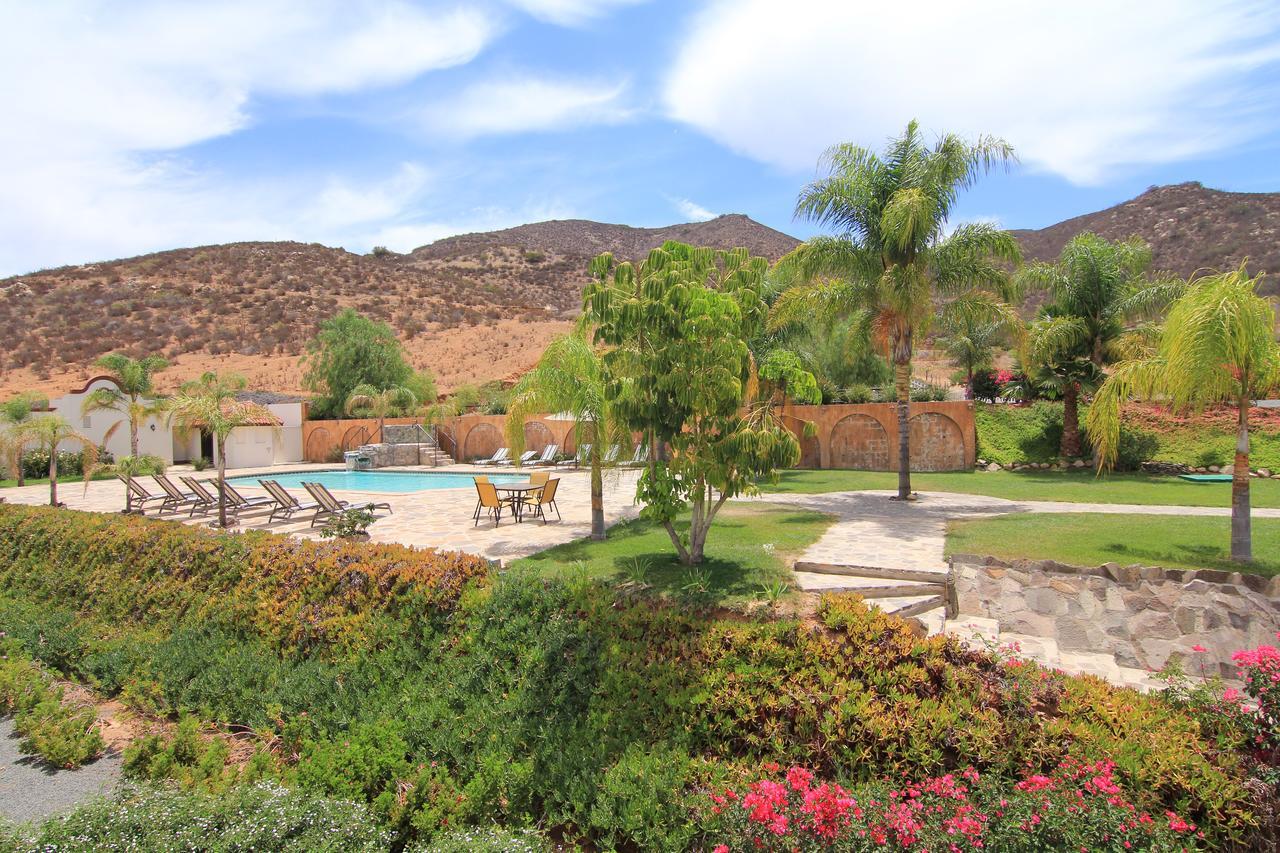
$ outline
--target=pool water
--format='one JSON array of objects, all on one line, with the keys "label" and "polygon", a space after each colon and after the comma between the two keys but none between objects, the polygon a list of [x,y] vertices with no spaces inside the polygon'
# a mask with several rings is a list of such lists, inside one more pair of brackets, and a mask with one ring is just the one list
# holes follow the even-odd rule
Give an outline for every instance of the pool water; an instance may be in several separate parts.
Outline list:
[{"label": "pool water", "polygon": [[[317,482],[332,490],[343,490],[384,493],[408,493],[429,490],[457,488],[473,488],[473,474],[460,473],[323,470],[319,471],[253,475],[229,478],[229,482],[239,485],[259,486],[258,479],[274,479],[284,488],[302,490],[302,482]],[[491,482],[498,483],[526,481],[529,476],[517,474],[487,474]]]}]

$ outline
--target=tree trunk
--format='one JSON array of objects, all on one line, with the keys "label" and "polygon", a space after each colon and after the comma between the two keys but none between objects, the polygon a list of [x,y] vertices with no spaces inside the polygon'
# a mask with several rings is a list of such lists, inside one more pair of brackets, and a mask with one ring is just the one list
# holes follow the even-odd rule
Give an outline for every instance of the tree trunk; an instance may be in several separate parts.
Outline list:
[{"label": "tree trunk", "polygon": [[895,362],[895,383],[897,402],[898,440],[898,491],[895,499],[902,501],[912,500],[910,473],[910,438],[909,434],[911,365],[909,359]]},{"label": "tree trunk", "polygon": [[1081,441],[1079,425],[1079,385],[1074,382],[1069,382],[1064,390],[1063,399],[1064,408],[1063,415],[1063,430],[1060,443],[1060,456],[1067,458],[1075,458],[1081,456]]},{"label": "tree trunk", "polygon": [[216,447],[218,459],[218,510],[219,528],[225,529],[227,527],[226,514],[225,469],[225,440],[223,436],[218,435]]},{"label": "tree trunk", "polygon": [[1251,516],[1250,501],[1248,411],[1250,401],[1247,397],[1238,401],[1238,430],[1232,482],[1231,559],[1240,562],[1252,562],[1251,537]]},{"label": "tree trunk", "polygon": [[602,455],[599,446],[599,438],[595,437],[590,453],[591,477],[591,538],[598,541],[606,539],[603,499]]},{"label": "tree trunk", "polygon": [[58,507],[57,490],[57,446],[55,442],[50,452],[49,473],[50,499],[50,505],[54,507]]}]

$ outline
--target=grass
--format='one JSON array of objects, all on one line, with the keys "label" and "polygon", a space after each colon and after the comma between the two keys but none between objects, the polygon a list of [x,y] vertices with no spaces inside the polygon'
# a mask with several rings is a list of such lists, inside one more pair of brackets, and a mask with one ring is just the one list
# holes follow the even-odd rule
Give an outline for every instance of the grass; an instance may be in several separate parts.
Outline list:
[{"label": "grass", "polygon": [[1229,560],[1230,518],[1081,513],[1029,513],[949,523],[946,545],[947,553],[981,554],[1005,558],[1049,559],[1074,565],[1095,566],[1108,562],[1162,566],[1177,569],[1213,569],[1250,572],[1267,576],[1280,575],[1280,520],[1255,518],[1252,524],[1254,563],[1245,565]]},{"label": "grass", "polygon": [[[763,597],[761,585],[791,580],[787,560],[818,539],[834,520],[830,515],[767,504],[727,504],[718,515],[708,535],[703,564],[708,597],[722,604]],[[691,579],[688,568],[680,564],[665,529],[643,519],[614,525],[605,541],[575,540],[514,562],[513,569],[531,569],[546,575],[584,573],[587,577],[620,581],[641,581],[662,592],[678,596],[689,591],[684,588]],[[687,532],[687,521],[678,527]]]},{"label": "grass", "polygon": [[[1017,500],[1044,500],[1049,501],[1230,507],[1230,483],[1193,483],[1166,476],[1117,473],[1098,478],[1089,470],[1081,471],[1007,472],[912,473],[912,485],[915,490],[968,493]],[[764,492],[815,493],[875,489],[897,489],[897,473],[841,470],[789,470],[782,473],[777,484],[761,483]],[[1255,479],[1250,482],[1253,507],[1280,507],[1280,481]]]},{"label": "grass", "polygon": [[[59,489],[66,485],[73,485],[83,483],[83,479],[81,475],[64,476],[60,475],[58,479]],[[90,479],[95,481],[113,479],[117,476],[114,472],[96,472]],[[26,478],[24,486],[48,485],[48,477],[42,478]],[[16,479],[0,479],[0,488],[9,488],[18,486]]]}]

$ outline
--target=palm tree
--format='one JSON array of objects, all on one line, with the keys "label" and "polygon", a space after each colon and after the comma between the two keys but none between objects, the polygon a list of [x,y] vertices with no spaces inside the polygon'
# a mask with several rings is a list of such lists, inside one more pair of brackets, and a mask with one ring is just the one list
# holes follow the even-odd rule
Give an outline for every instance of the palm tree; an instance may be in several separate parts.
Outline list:
[{"label": "palm tree", "polygon": [[32,444],[49,455],[49,470],[50,506],[60,506],[57,498],[58,446],[66,442],[76,442],[82,444],[82,471],[86,485],[95,471],[98,456],[97,448],[91,439],[75,430],[65,419],[58,415],[50,414],[32,418],[22,423],[17,430],[17,439],[23,444]]},{"label": "palm tree", "polygon": [[1011,147],[1001,139],[985,136],[971,142],[949,133],[929,147],[913,120],[900,137],[891,140],[882,155],[852,144],[836,145],[823,155],[828,174],[805,187],[797,201],[796,216],[833,228],[837,235],[812,238],[780,261],[782,276],[796,283],[776,301],[770,323],[776,328],[812,316],[867,313],[876,340],[893,365],[898,410],[899,476],[897,500],[912,500],[910,480],[909,411],[914,340],[927,331],[935,312],[934,297],[944,298],[949,312],[997,321],[1014,332],[1022,325],[1010,303],[1017,293],[1007,267],[1021,260],[1014,237],[988,223],[947,224],[958,194],[994,166],[1010,164],[1014,159]]},{"label": "palm tree", "polygon": [[540,412],[567,413],[575,419],[575,444],[590,442],[592,539],[605,539],[602,460],[606,443],[624,440],[625,431],[606,400],[603,364],[583,330],[554,339],[544,351],[537,365],[522,377],[514,388],[506,420],[507,439],[515,455],[522,453],[524,446],[524,423],[529,414]]},{"label": "palm tree", "polygon": [[1033,323],[1030,330],[1026,382],[1045,397],[1063,400],[1063,427],[1058,454],[1064,458],[1078,457],[1083,453],[1079,423],[1079,400],[1081,395],[1094,391],[1106,377],[1103,368],[1089,359],[1081,341],[1073,339],[1070,333],[1063,334],[1062,325],[1075,325],[1074,318],[1046,316]]},{"label": "palm tree", "polygon": [[1256,294],[1257,279],[1249,277],[1243,264],[1236,270],[1195,279],[1171,306],[1155,354],[1119,363],[1096,395],[1087,417],[1088,432],[1098,453],[1100,470],[1114,465],[1118,447],[1122,405],[1130,398],[1160,399],[1181,410],[1197,410],[1213,404],[1231,404],[1237,408],[1238,431],[1232,483],[1231,559],[1246,562],[1252,560],[1249,479],[1249,408],[1252,401],[1280,387],[1280,348],[1275,339],[1275,313],[1269,300]]},{"label": "palm tree", "polygon": [[1000,321],[978,316],[968,312],[947,312],[940,318],[944,334],[938,342],[955,365],[964,372],[965,380],[966,398],[972,399],[973,380],[975,373],[991,366],[994,350],[1007,336],[1005,324]]},{"label": "palm tree", "polygon": [[225,500],[226,439],[235,428],[251,424],[262,415],[262,408],[252,403],[239,401],[236,396],[247,387],[245,378],[237,374],[220,374],[207,372],[198,379],[183,384],[176,395],[168,400],[166,406],[170,417],[185,431],[196,429],[208,431],[215,438],[219,486],[218,513],[218,527],[227,527]]},{"label": "palm tree", "polygon": [[418,402],[415,394],[408,387],[396,386],[380,389],[368,384],[362,384],[355,387],[345,402],[344,409],[350,415],[360,412],[367,412],[377,419],[378,425],[379,440],[384,442],[383,431],[385,419],[397,412],[409,411],[415,408]]},{"label": "palm tree", "polygon": [[[139,427],[145,419],[162,411],[163,403],[154,399],[153,374],[168,367],[167,359],[153,355],[139,360],[119,353],[112,353],[100,357],[94,364],[106,370],[115,387],[100,387],[93,390],[82,403],[82,415],[97,411],[116,411],[122,413],[129,429],[130,456],[134,461],[139,458]],[[122,468],[126,480],[131,482],[136,465],[125,464]],[[105,432],[103,440],[104,445],[123,422],[118,422]],[[132,510],[132,492],[126,485],[126,513]]]},{"label": "palm tree", "polygon": [[[1087,231],[1069,240],[1055,263],[1032,262],[1018,273],[1023,287],[1047,289],[1054,301],[1042,311],[1044,318],[1033,330],[1030,354],[1033,367],[1044,367],[1057,376],[1099,377],[1106,366],[1124,357],[1124,341],[1135,320],[1146,317],[1165,307],[1185,286],[1185,281],[1149,275],[1152,257],[1150,247],[1138,237],[1113,243]],[[1088,390],[1088,383],[1066,381],[1062,386],[1064,425],[1061,453],[1065,456],[1079,456],[1078,407],[1080,394]],[[1074,362],[1088,360],[1093,369]]]},{"label": "palm tree", "polygon": [[23,441],[18,440],[22,424],[29,419],[34,410],[48,408],[48,399],[44,396],[31,393],[20,393],[0,404],[0,423],[6,427],[6,439],[4,446],[8,467],[13,469],[18,486],[25,486],[25,473],[22,463],[22,456],[25,446]]}]

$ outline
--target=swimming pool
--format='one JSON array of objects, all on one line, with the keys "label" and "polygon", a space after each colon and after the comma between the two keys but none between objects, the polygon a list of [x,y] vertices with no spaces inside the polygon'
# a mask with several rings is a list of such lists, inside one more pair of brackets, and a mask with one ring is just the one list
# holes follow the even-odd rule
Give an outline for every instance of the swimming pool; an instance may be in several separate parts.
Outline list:
[{"label": "swimming pool", "polygon": [[[473,475],[468,473],[322,470],[276,474],[269,473],[229,478],[233,484],[257,486],[259,478],[277,480],[283,488],[301,490],[303,482],[318,482],[330,489],[385,493],[407,493],[429,490],[473,487]],[[526,481],[529,476],[518,474],[488,474],[490,481],[496,483]]]}]

